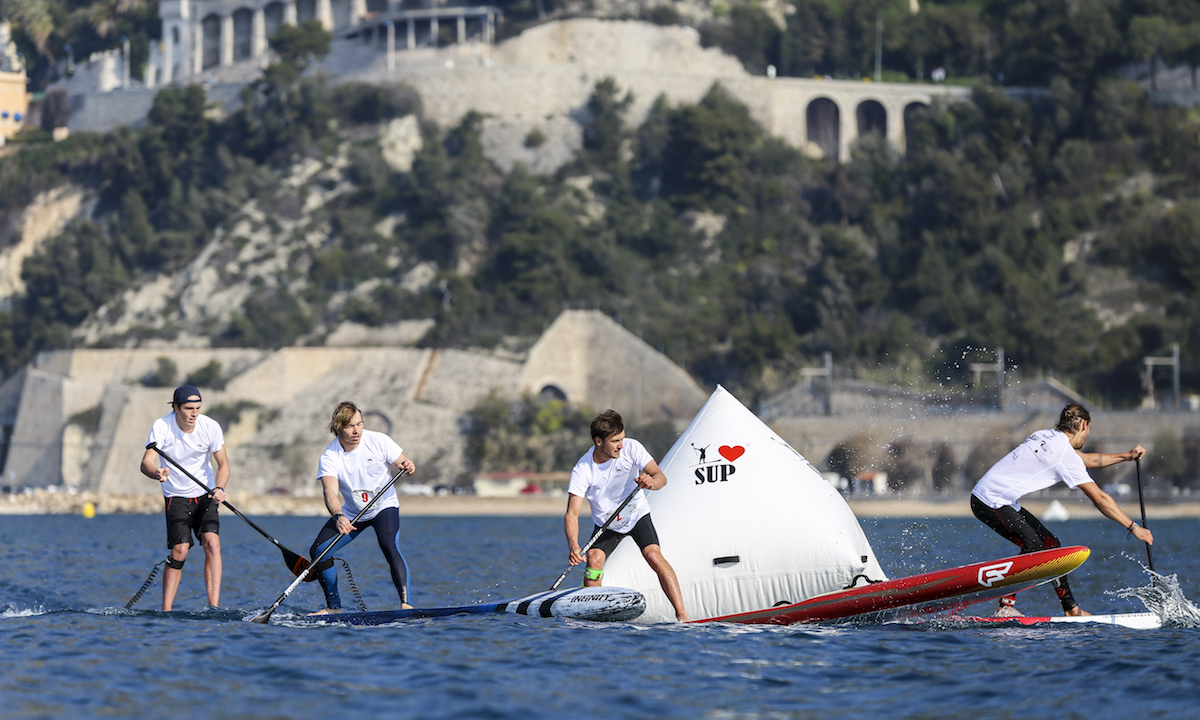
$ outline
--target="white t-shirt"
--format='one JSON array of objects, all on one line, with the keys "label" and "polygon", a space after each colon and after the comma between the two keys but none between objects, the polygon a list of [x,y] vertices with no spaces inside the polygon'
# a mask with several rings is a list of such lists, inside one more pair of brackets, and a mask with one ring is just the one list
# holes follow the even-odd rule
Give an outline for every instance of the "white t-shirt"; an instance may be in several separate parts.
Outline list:
[{"label": "white t-shirt", "polygon": [[[205,415],[198,415],[193,433],[185,433],[176,422],[175,414],[172,412],[154,421],[146,444],[153,442],[176,462],[211,489],[215,487],[215,475],[209,460],[209,454],[220,451],[224,444],[223,433],[219,423]],[[164,497],[199,497],[207,492],[159,455],[158,466],[171,468],[167,482],[161,483]]]},{"label": "white t-shirt", "polygon": [[[644,468],[653,458],[640,442],[626,437],[620,456],[598,465],[593,459],[593,449],[589,449],[577,462],[572,470],[568,490],[570,494],[586,498],[590,504],[593,522],[597,528],[601,526],[636,486],[635,480]],[[639,490],[629,504],[623,508],[619,517],[614,518],[608,529],[621,533],[628,533],[639,520],[651,511],[643,491]]]},{"label": "white t-shirt", "polygon": [[1082,459],[1071,445],[1067,434],[1056,430],[1048,429],[1035,432],[1014,450],[996,463],[979,481],[971,493],[992,508],[1011,506],[1020,510],[1019,499],[1029,493],[1048,488],[1060,481],[1073,489],[1092,481]]},{"label": "white t-shirt", "polygon": [[[351,521],[381,488],[391,480],[392,475],[390,465],[396,462],[402,453],[402,448],[385,433],[364,430],[358,446],[350,452],[344,451],[339,440],[335,438],[326,448],[320,458],[317,476],[319,480],[325,477],[336,477],[344,500],[341,512]],[[393,486],[379,499],[361,519],[369,520],[386,507],[399,507],[399,502]]]}]

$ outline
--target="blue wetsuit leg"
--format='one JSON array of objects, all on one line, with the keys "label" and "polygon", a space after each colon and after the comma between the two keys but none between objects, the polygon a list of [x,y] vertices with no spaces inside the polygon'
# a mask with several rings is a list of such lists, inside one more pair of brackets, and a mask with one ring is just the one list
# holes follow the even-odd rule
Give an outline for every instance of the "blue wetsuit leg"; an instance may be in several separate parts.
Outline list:
[{"label": "blue wetsuit leg", "polygon": [[374,526],[378,543],[389,565],[391,577],[402,603],[409,603],[407,582],[408,568],[399,546],[399,508],[389,507],[383,509],[371,522]]},{"label": "blue wetsuit leg", "polygon": [[[335,547],[326,555],[326,559],[332,558],[334,553],[356,538],[362,531],[361,527],[348,535],[340,535],[337,530],[336,520],[330,519],[321,530],[310,549],[310,557],[315,558],[321,554],[330,543],[335,543]],[[318,579],[324,591],[326,597],[327,609],[341,609],[340,595],[338,589],[336,567],[332,565],[318,574]]]}]

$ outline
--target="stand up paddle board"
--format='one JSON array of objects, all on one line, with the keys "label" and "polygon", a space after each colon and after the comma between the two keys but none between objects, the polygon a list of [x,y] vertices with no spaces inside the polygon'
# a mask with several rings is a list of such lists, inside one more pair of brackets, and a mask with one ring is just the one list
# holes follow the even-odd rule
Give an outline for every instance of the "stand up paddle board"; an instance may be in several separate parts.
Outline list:
[{"label": "stand up paddle board", "polygon": [[[927,614],[960,609],[968,605],[1008,595],[1047,583],[1074,570],[1088,558],[1090,550],[1082,545],[1041,551],[870,584],[818,595],[794,604],[781,603],[775,607],[694,621],[699,622],[726,622],[750,624],[786,624],[831,621],[864,622],[889,622]],[[996,618],[1000,620],[1018,620],[1022,618]]]},{"label": "stand up paddle board", "polygon": [[1122,613],[1116,614],[1081,616],[1033,616],[999,617],[994,616],[976,617],[954,615],[945,619],[953,623],[962,622],[969,624],[997,624],[1030,626],[1095,624],[1119,626],[1134,629],[1157,629],[1162,627],[1162,619],[1154,613]]},{"label": "stand up paddle board", "polygon": [[371,612],[358,612],[305,616],[302,620],[329,623],[359,625],[380,625],[408,619],[443,617],[466,614],[478,615],[507,613],[537,617],[551,617],[595,621],[619,622],[635,619],[645,611],[645,597],[639,592],[619,587],[585,587],[548,592],[544,592],[508,601],[449,607],[418,608]]}]

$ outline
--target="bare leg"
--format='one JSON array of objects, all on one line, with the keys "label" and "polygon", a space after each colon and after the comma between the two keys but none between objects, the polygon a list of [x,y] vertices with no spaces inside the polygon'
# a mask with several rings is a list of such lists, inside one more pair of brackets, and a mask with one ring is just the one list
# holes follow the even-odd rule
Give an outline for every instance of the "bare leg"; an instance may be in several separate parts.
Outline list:
[{"label": "bare leg", "polygon": [[1066,616],[1090,616],[1091,613],[1083,610],[1080,606],[1076,605],[1075,607],[1070,610],[1064,612]]},{"label": "bare leg", "polygon": [[[606,554],[601,550],[593,548],[588,551],[586,568],[591,569],[603,570],[606,560]],[[585,574],[584,586],[589,587],[602,586],[602,579],[589,579]]]},{"label": "bare leg", "polygon": [[222,577],[222,560],[220,550],[220,539],[217,533],[201,533],[201,542],[205,551],[205,581],[209,606],[219,607],[220,589]]},{"label": "bare leg", "polygon": [[648,545],[643,551],[643,556],[659,578],[661,587],[668,598],[675,611],[677,618],[680,622],[689,622],[689,617],[684,606],[680,586],[676,575],[673,569],[662,554],[659,545]]},{"label": "bare leg", "polygon": [[[162,611],[171,611],[182,574],[182,568],[176,569],[169,566],[164,567],[163,582],[163,592]],[[172,547],[170,557],[174,560],[181,562],[186,561],[190,545],[185,542]]]}]

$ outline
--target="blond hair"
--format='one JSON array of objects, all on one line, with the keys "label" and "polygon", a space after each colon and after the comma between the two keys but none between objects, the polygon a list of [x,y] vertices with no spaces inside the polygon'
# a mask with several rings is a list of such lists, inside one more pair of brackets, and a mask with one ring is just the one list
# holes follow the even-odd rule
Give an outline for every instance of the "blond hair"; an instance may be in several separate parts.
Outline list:
[{"label": "blond hair", "polygon": [[353,403],[348,401],[342,401],[335,409],[329,426],[330,432],[335,436],[352,423],[354,415],[361,412],[357,406]]}]

